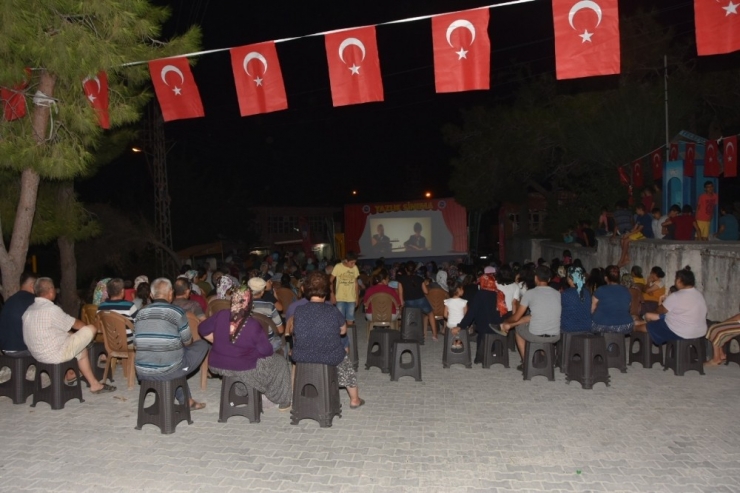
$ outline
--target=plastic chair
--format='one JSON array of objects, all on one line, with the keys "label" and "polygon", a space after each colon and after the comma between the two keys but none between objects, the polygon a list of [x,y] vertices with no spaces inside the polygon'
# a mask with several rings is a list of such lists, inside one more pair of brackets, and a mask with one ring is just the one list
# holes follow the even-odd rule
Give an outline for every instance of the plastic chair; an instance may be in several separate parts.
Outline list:
[{"label": "plastic chair", "polygon": [[273,290],[276,298],[282,306],[282,313],[286,313],[289,307],[292,303],[296,301],[296,296],[290,288],[284,287],[280,287]]},{"label": "plastic chair", "polygon": [[444,334],[446,331],[446,326],[444,316],[444,300],[449,297],[447,292],[440,288],[433,288],[428,290],[426,297],[432,307],[435,320],[437,324],[439,333]]},{"label": "plastic chair", "polygon": [[369,341],[371,330],[376,327],[380,327],[389,328],[393,330],[398,330],[398,320],[393,321],[393,307],[395,307],[397,316],[400,312],[400,307],[394,298],[390,294],[384,293],[376,293],[369,297],[367,305],[371,307],[372,311],[371,315],[372,319],[368,324],[367,336]]},{"label": "plastic chair", "polygon": [[607,365],[607,348],[605,338],[601,335],[587,333],[573,335],[568,348],[566,382],[576,381],[581,383],[583,389],[592,389],[595,383],[602,382],[608,387],[611,383]]},{"label": "plastic chair", "polygon": [[223,299],[213,298],[208,303],[208,308],[206,314],[207,318],[218,312],[224,310],[230,310],[231,306],[231,301],[227,299]]},{"label": "plastic chair", "polygon": [[[101,311],[97,316],[102,329],[105,348],[108,355],[102,381],[105,382],[109,375],[115,371],[115,366],[119,360],[122,360],[123,370],[127,378],[127,385],[128,389],[132,389],[136,380],[134,363],[135,357],[135,349],[128,349],[126,333],[126,327],[133,331],[133,324],[131,320],[117,313],[109,311]],[[96,365],[98,361],[91,361],[91,365]]]},{"label": "plastic chair", "polygon": [[705,337],[691,339],[673,340],[666,343],[664,371],[672,369],[675,376],[683,376],[686,371],[693,370],[697,371],[700,375],[704,375],[704,366],[703,364],[706,360]]},{"label": "plastic chair", "polygon": [[[98,305],[90,304],[86,304],[82,306],[80,320],[86,325],[96,325],[98,309]],[[100,327],[97,328],[100,330]]]},{"label": "plastic chair", "polygon": [[472,368],[470,342],[466,332],[461,330],[459,334],[458,339],[462,345],[462,348],[456,352],[452,346],[455,339],[450,330],[446,332],[444,337],[443,360],[443,368],[448,369],[454,364],[462,364],[468,369]]},{"label": "plastic chair", "polygon": [[[188,319],[190,329],[191,329],[192,338],[194,342],[202,339],[198,331],[199,324],[200,322],[195,314],[187,311],[186,315]],[[207,353],[201,365],[200,371],[201,377],[201,390],[206,390],[207,386],[208,374],[208,362],[209,356]]]}]

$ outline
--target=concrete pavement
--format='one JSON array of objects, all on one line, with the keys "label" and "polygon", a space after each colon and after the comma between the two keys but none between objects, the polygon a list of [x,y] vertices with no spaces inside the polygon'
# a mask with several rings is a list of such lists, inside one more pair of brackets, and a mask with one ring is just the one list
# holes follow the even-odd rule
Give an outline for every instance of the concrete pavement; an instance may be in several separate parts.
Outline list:
[{"label": "concrete pavement", "polygon": [[165,436],[154,425],[135,430],[139,386],[128,392],[121,369],[115,373],[117,392],[96,396],[83,389],[85,402],[69,401],[63,411],[52,411],[47,404],[14,406],[9,398],[0,398],[0,441],[4,457],[0,466],[0,491],[171,491],[238,492],[242,491],[395,492],[619,491],[636,492],[740,492],[740,427],[738,423],[740,366],[708,368],[704,377],[692,371],[679,378],[657,366],[648,370],[636,364],[625,375],[613,370],[610,388],[600,383],[586,391],[557,372],[555,383],[540,377],[526,383],[514,368],[520,359],[512,353],[511,367],[442,369],[442,342],[429,342],[421,348],[423,383],[407,377],[395,382],[376,368],[365,371],[365,322],[360,322],[360,394],[368,403],[358,410],[350,410],[347,394],[342,389],[343,416],[326,430],[310,419],[291,427],[289,413],[267,408],[259,424],[250,424],[246,418],[234,417],[224,424],[218,422],[219,380],[210,380],[207,391],[200,391],[198,375],[189,380],[194,397],[208,403],[207,409],[193,413],[193,424],[180,423],[175,434]]}]

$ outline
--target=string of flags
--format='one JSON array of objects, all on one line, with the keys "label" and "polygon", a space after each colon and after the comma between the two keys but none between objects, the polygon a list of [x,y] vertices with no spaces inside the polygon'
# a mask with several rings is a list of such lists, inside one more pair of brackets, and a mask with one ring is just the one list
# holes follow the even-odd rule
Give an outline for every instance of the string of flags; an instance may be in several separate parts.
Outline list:
[{"label": "string of flags", "polygon": [[[704,152],[703,159],[704,167],[703,174],[707,177],[719,177],[721,173],[726,178],[737,177],[738,141],[738,135],[733,135],[714,140],[709,138],[704,145]],[[643,172],[645,158],[649,158],[648,165],[652,172],[653,179],[657,181],[662,177],[666,145],[661,147],[633,161],[618,168],[620,182],[626,186],[641,187],[645,184]],[[697,156],[696,142],[685,142],[683,156],[683,175],[689,177],[695,176],[695,167]],[[678,142],[673,142],[668,149],[668,162],[681,160]]]},{"label": "string of flags", "polygon": [[[240,114],[247,116],[283,110],[289,106],[275,44],[310,36],[324,36],[333,105],[338,106],[383,101],[384,97],[380,59],[376,39],[376,24],[236,47],[211,50],[144,62],[134,62],[127,64],[148,63],[153,85],[165,121],[204,117],[205,113],[196,81],[188,63],[188,58],[229,50]],[[556,75],[559,80],[621,73],[618,0],[552,0],[555,40]],[[490,89],[490,40],[488,35],[489,9],[536,1],[532,0],[514,0],[463,11],[395,20],[380,25],[431,19],[436,93],[443,93]],[[729,53],[740,50],[740,5],[730,0],[694,0],[697,51],[700,56]],[[108,85],[106,73],[102,71],[94,76],[82,79],[83,92],[96,112],[101,128],[109,128]],[[10,88],[0,88],[4,119],[10,121],[26,116],[26,90],[29,84],[25,82]]]}]

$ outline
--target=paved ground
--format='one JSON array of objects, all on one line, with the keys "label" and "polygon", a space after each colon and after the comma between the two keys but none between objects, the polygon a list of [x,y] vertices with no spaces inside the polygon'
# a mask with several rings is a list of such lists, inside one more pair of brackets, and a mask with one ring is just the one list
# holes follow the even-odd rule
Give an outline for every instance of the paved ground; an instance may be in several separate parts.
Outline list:
[{"label": "paved ground", "polygon": [[738,422],[740,370],[737,365],[709,369],[705,377],[691,371],[681,378],[656,366],[648,371],[635,364],[626,375],[613,371],[611,388],[597,383],[593,390],[582,390],[577,383],[567,385],[559,372],[554,383],[540,377],[525,383],[513,357],[512,368],[441,368],[441,342],[422,346],[423,383],[406,377],[395,383],[377,369],[364,370],[364,340],[361,336],[360,394],[368,403],[358,410],[349,410],[347,394],[342,390],[343,416],[326,430],[310,419],[291,427],[289,414],[268,408],[258,425],[236,416],[224,424],[218,423],[219,381],[210,381],[207,391],[201,392],[196,379],[191,379],[195,397],[208,403],[207,409],[194,413],[192,426],[182,422],[174,435],[164,436],[151,424],[135,431],[138,388],[127,392],[120,368],[115,376],[119,391],[98,397],[84,391],[85,402],[69,401],[64,410],[52,411],[47,404],[14,406],[8,398],[0,398],[0,437],[3,459],[0,468],[0,491],[247,491],[388,492],[561,491],[740,492],[740,426]]}]

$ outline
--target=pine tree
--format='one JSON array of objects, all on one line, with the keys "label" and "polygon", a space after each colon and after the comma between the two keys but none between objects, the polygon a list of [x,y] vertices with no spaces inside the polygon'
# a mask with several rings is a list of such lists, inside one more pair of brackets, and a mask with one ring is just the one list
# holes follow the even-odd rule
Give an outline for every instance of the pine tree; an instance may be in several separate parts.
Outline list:
[{"label": "pine tree", "polygon": [[196,26],[180,37],[166,42],[159,40],[162,25],[169,16],[169,10],[151,5],[147,0],[2,0],[0,8],[0,87],[14,88],[25,79],[28,83],[25,93],[28,110],[28,117],[10,121],[0,120],[0,170],[11,170],[20,175],[17,191],[10,191],[17,199],[13,223],[2,221],[0,243],[0,265],[6,297],[18,291],[19,276],[24,267],[37,207],[37,201],[40,179],[68,180],[84,172],[93,160],[93,153],[101,141],[103,131],[82,89],[82,80],[104,70],[108,75],[110,91],[110,123],[112,128],[140,120],[143,105],[152,97],[148,85],[149,75],[146,64],[125,65],[130,62],[143,61],[194,51],[200,45],[200,31]]}]

